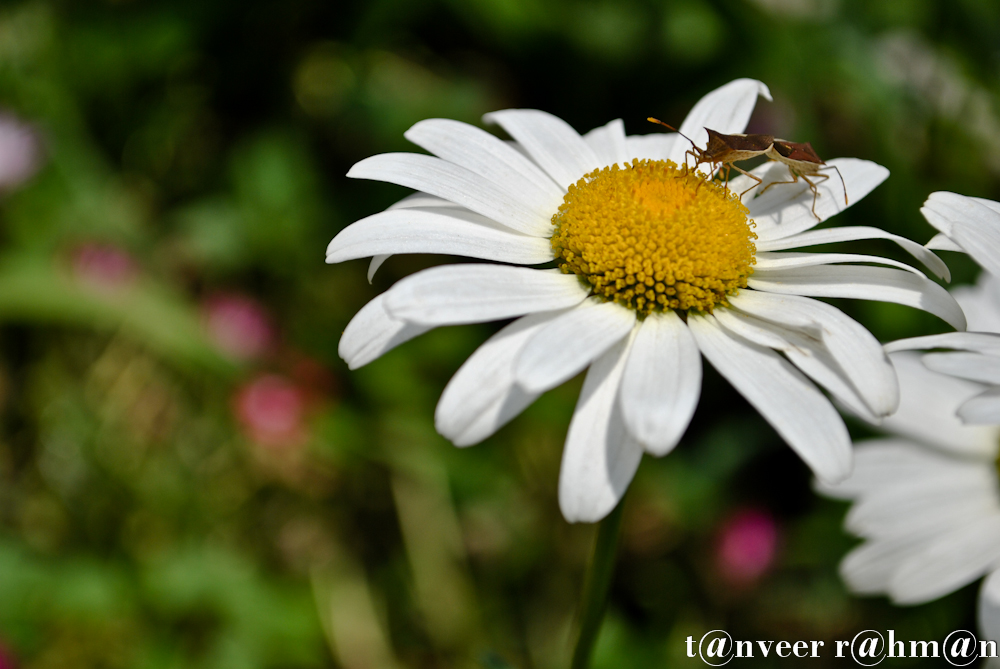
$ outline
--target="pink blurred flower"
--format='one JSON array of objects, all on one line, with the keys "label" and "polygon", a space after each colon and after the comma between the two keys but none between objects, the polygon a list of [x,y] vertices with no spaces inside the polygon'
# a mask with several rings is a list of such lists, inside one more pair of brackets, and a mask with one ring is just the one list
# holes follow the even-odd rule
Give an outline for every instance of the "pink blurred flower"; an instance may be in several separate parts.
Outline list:
[{"label": "pink blurred flower", "polygon": [[12,114],[0,112],[0,191],[9,191],[21,185],[37,172],[42,162],[41,142],[37,133],[30,125],[24,123]]},{"label": "pink blurred flower", "polygon": [[755,509],[744,509],[730,516],[720,527],[716,546],[715,561],[719,573],[724,580],[735,585],[748,585],[756,581],[767,572],[774,563],[777,554],[779,530],[776,520],[769,512]]},{"label": "pink blurred flower", "polygon": [[0,643],[0,669],[17,669],[18,665],[15,654],[9,646],[4,643]]},{"label": "pink blurred flower", "polygon": [[260,445],[275,448],[280,448],[302,444],[307,439],[307,430],[304,422],[305,406],[305,396],[300,388],[284,377],[273,374],[265,374],[257,377],[238,390],[235,397],[234,406],[236,417],[250,438]]},{"label": "pink blurred flower", "polygon": [[131,255],[117,246],[90,242],[79,246],[72,252],[72,269],[76,278],[93,286],[104,289],[113,289],[122,287],[131,283],[137,273],[137,264]]},{"label": "pink blurred flower", "polygon": [[261,356],[272,346],[274,338],[274,329],[267,313],[259,303],[251,298],[236,294],[218,294],[207,299],[203,307],[206,328],[211,339],[224,353],[240,359],[251,359]]}]

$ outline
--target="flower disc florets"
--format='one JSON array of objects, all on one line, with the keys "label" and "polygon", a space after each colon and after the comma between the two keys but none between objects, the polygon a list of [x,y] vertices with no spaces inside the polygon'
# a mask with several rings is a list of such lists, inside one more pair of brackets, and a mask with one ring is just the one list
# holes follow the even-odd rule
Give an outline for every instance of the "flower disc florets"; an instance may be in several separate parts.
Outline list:
[{"label": "flower disc florets", "polygon": [[553,220],[556,230],[550,241],[563,272],[574,272],[591,284],[594,293],[644,314],[669,309],[709,312],[740,288],[746,287],[754,260],[756,238],[748,212],[735,194],[697,173],[679,167],[671,161],[635,160],[624,168],[615,165],[590,172],[570,187]]}]

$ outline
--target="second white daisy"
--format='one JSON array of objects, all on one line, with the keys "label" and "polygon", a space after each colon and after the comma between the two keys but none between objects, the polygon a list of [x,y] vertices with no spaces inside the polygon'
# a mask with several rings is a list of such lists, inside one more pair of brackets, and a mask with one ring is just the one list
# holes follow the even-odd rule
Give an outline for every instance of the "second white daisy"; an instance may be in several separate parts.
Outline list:
[{"label": "second white daisy", "polygon": [[[421,191],[387,210],[356,222],[337,235],[327,250],[328,263],[374,255],[371,272],[393,253],[442,253],[522,265],[556,262],[556,270],[492,264],[457,264],[427,269],[403,280],[365,306],[345,329],[339,352],[352,368],[364,365],[399,344],[436,326],[518,318],[477,349],[446,387],[436,411],[437,430],[460,446],[479,443],[514,417],[542,393],[589,367],[564,450],[559,487],[560,508],[569,521],[597,521],[613,509],[629,484],[644,451],[661,456],[674,448],[688,426],[700,394],[703,354],[824,480],[841,480],[851,469],[850,439],[841,419],[816,382],[855,413],[875,421],[896,409],[899,388],[891,365],[873,335],[839,310],[807,296],[885,300],[924,309],[963,330],[963,313],[948,293],[910,266],[872,256],[786,252],[803,246],[870,238],[892,239],[940,276],[948,276],[943,262],[920,245],[870,226],[813,231],[812,194],[805,184],[779,185],[743,204],[727,190],[679,167],[688,144],[674,135],[626,136],[620,119],[582,136],[560,119],[536,110],[506,110],[486,115],[516,140],[510,144],[468,124],[438,119],[421,121],[405,137],[435,155],[385,154],[360,161],[347,176],[388,181]],[[763,83],[745,79],[732,82],[701,99],[681,126],[681,132],[703,144],[706,127],[728,134],[743,131],[758,95],[770,98]],[[886,168],[864,160],[835,159],[853,205],[888,176]],[[839,180],[822,183],[816,211],[823,220],[845,208]],[[785,166],[768,164],[756,171],[767,181],[788,179]]]},{"label": "second white daisy", "polygon": [[[987,639],[1000,639],[1000,485],[997,474],[1000,423],[1000,279],[985,271],[976,286],[954,289],[954,295],[968,317],[969,331],[904,339],[887,345],[903,388],[900,409],[882,424],[893,436],[859,443],[855,472],[840,484],[819,483],[822,493],[854,501],[845,523],[846,528],[866,540],[841,563],[841,574],[851,590],[863,594],[885,594],[898,604],[919,604],[937,599],[987,574],[979,595],[979,624]],[[929,245],[939,248],[969,252],[985,269],[1000,269],[1000,203],[943,192],[930,195],[921,212],[941,232]],[[922,355],[907,349],[950,349]]]}]

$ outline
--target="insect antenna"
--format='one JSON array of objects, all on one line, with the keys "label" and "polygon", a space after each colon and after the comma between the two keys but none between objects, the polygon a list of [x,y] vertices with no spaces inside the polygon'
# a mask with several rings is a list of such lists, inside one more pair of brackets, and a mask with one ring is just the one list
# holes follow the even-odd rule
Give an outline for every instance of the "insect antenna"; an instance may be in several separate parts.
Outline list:
[{"label": "insect antenna", "polygon": [[647,121],[661,125],[679,134],[690,142],[694,147],[695,143],[691,139],[682,133],[676,128],[660,120],[653,117],[647,117]]},{"label": "insect antenna", "polygon": [[699,156],[694,151],[698,150],[698,148],[695,144],[692,139],[680,132],[680,130],[660,120],[653,117],[647,117],[647,121],[661,125],[677,133],[687,140],[691,145],[692,149],[685,152],[685,168],[687,168],[687,155],[691,155],[696,161],[696,168],[698,164]]}]

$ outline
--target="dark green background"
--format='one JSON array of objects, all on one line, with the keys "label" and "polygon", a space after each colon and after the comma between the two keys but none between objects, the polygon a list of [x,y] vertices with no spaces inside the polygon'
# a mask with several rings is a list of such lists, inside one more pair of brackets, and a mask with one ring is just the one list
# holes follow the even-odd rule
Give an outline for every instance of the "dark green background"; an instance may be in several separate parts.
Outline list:
[{"label": "dark green background", "polygon": [[[856,156],[885,164],[893,176],[835,222],[878,226],[924,243],[933,233],[917,210],[935,189],[1000,198],[1000,5],[989,0],[733,0],[538,2],[527,0],[374,0],[370,2],[178,0],[65,1],[0,3],[0,104],[37,125],[46,145],[47,164],[30,183],[0,200],[0,643],[25,667],[279,668],[320,667],[562,667],[568,657],[573,614],[594,528],[564,523],[555,500],[559,457],[581,379],[548,393],[502,432],[474,449],[458,450],[433,432],[433,408],[446,380],[494,326],[448,327],[423,336],[357,372],[348,372],[335,353],[340,332],[362,304],[398,279],[441,258],[394,257],[369,287],[363,260],[327,267],[323,248],[339,229],[405,195],[401,187],[346,180],[347,168],[372,153],[410,149],[401,134],[419,119],[438,116],[478,123],[483,112],[508,107],[538,107],[563,117],[581,132],[621,117],[630,133],[651,133],[650,114],[678,124],[700,96],[736,77],[758,77],[770,86],[775,103],[760,102],[750,128],[811,143],[823,157]],[[703,666],[683,657],[683,639],[717,627],[753,639],[850,639],[858,630],[894,628],[902,639],[931,639],[974,624],[975,586],[921,608],[894,608],[883,599],[853,600],[836,577],[836,564],[854,542],[839,529],[846,506],[814,497],[807,468],[714,372],[707,370],[700,406],[685,441],[664,460],[645,459],[627,499],[621,557],[595,667]],[[309,442],[299,449],[268,451],[245,438],[231,410],[233,392],[262,371],[288,376],[310,392]],[[718,525],[734,508],[769,509],[781,523],[781,551],[775,569],[754,587],[735,589],[719,580],[710,557]],[[240,291],[265,303],[276,322],[281,344],[261,361],[239,364],[221,357],[199,329],[199,303],[217,291]],[[123,292],[98,295],[68,278],[72,249],[93,242],[117,245],[138,260],[140,277]],[[907,308],[869,303],[840,305],[884,340],[944,330],[942,322]],[[974,280],[976,266],[955,254],[945,254],[958,284]],[[844,247],[906,259],[886,241]],[[299,379],[303,359],[314,373]]]}]

